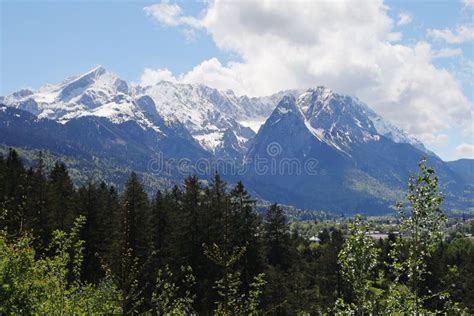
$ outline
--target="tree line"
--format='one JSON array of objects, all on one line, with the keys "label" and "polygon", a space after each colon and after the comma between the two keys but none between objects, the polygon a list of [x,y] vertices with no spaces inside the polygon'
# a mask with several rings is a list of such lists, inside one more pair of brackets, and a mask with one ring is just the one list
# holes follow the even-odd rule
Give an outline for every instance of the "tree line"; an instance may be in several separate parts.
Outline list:
[{"label": "tree line", "polygon": [[240,182],[230,187],[216,174],[210,182],[199,180],[195,175],[185,179],[182,185],[148,195],[136,174],[132,172],[122,193],[106,183],[87,183],[78,188],[74,187],[65,165],[57,161],[48,173],[40,154],[35,167],[27,168],[13,149],[0,162],[0,314],[147,314],[262,315],[377,314],[394,313],[423,314],[431,312],[460,314],[474,312],[474,243],[462,236],[450,239],[443,238],[443,225],[446,218],[440,207],[442,200],[434,171],[421,162],[419,174],[410,178],[407,197],[409,206],[398,205],[400,220],[399,235],[391,234],[387,240],[375,240],[368,236],[366,223],[358,216],[346,227],[333,227],[320,231],[318,244],[290,231],[288,221],[282,209],[274,203],[264,214],[257,213],[256,202]]}]

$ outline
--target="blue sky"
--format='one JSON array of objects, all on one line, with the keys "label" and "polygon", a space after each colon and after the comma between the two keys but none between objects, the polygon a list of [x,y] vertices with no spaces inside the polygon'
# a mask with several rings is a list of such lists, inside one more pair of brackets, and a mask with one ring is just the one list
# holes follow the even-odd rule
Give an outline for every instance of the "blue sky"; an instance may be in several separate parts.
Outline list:
[{"label": "blue sky", "polygon": [[[70,76],[82,73],[99,64],[126,80],[139,83],[162,79],[194,83],[199,82],[223,89],[230,88],[241,94],[266,94],[285,88],[305,88],[316,85],[326,85],[339,92],[357,96],[395,123],[421,138],[429,147],[445,159],[474,157],[471,113],[474,101],[473,77],[474,51],[472,33],[473,17],[473,0],[434,1],[363,1],[358,4],[340,2],[337,9],[322,1],[308,7],[306,2],[279,1],[264,5],[248,3],[244,5],[228,2],[209,3],[186,1],[175,2],[119,1],[1,1],[1,53],[0,95],[6,95],[25,87],[37,88],[46,83],[57,83]],[[333,32],[350,34],[354,28],[362,36],[367,31],[367,41],[343,37],[333,41],[324,37]],[[338,23],[329,26],[324,15],[332,15]],[[312,37],[313,32],[325,44],[320,46]],[[345,6],[361,11],[348,14]],[[398,73],[405,64],[409,70]],[[401,91],[396,97],[392,91]],[[402,78],[396,82],[392,77]]]},{"label": "blue sky", "polygon": [[[145,68],[167,67],[174,72],[180,73],[188,70],[203,60],[215,56],[226,61],[226,56],[217,49],[210,37],[202,36],[198,42],[188,44],[178,29],[161,27],[150,18],[146,17],[142,8],[151,3],[138,1],[117,2],[105,1],[74,1],[70,2],[50,1],[44,2],[34,1],[1,1],[1,10],[1,95],[9,94],[23,87],[37,88],[45,83],[59,82],[69,76],[82,73],[99,64],[120,75],[123,79],[137,81]],[[187,8],[191,12],[201,5],[196,3]]]}]

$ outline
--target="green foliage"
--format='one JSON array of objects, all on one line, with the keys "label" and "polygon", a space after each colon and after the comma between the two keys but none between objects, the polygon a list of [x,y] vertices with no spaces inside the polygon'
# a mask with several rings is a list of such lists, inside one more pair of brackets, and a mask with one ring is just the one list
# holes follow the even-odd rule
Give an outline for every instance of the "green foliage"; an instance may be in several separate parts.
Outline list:
[{"label": "green foliage", "polygon": [[269,209],[265,217],[265,221],[264,225],[265,229],[265,234],[264,238],[266,243],[267,259],[271,265],[280,267],[285,271],[289,266],[291,258],[289,226],[282,208],[275,204],[273,204]]},{"label": "green foliage", "polygon": [[422,295],[420,286],[424,280],[427,273],[427,260],[435,251],[442,238],[442,229],[447,219],[440,207],[443,197],[438,188],[438,178],[432,168],[426,166],[424,158],[419,162],[419,174],[410,177],[408,184],[408,191],[407,198],[410,207],[409,212],[405,211],[401,202],[397,206],[400,217],[400,231],[402,238],[398,238],[394,244],[392,250],[391,255],[393,262],[392,266],[396,277],[395,281],[399,282],[402,278],[406,278],[409,290],[404,292],[394,291],[399,295],[406,293],[405,305],[417,315],[422,310],[423,302],[428,297],[419,297]]},{"label": "green foliage", "polygon": [[[16,152],[11,150],[5,158],[0,157],[0,314],[146,314],[295,315],[334,313],[345,314],[427,314],[438,312],[453,315],[474,312],[474,242],[463,234],[473,233],[472,222],[467,218],[459,225],[452,224],[448,231],[444,230],[445,217],[440,208],[442,197],[437,188],[437,179],[432,170],[421,163],[420,174],[410,178],[407,212],[400,208],[400,223],[385,217],[369,221],[340,217],[336,221],[288,223],[288,209],[271,204],[263,219],[257,211],[257,205],[241,182],[231,188],[217,175],[209,182],[193,177],[186,179],[183,186],[157,192],[152,200],[146,192],[142,175],[132,173],[122,193],[105,183],[97,184],[91,181],[80,187],[73,186],[74,171],[57,162],[48,170],[41,154],[37,157],[36,168],[26,169]],[[373,240],[368,230],[380,230],[387,233],[401,231],[384,240]]]},{"label": "green foliage", "polygon": [[195,278],[192,273],[192,269],[189,267],[180,267],[185,276],[183,282],[188,287],[184,292],[183,296],[180,296],[181,288],[173,282],[174,274],[167,265],[163,270],[159,269],[155,288],[152,294],[152,310],[159,315],[188,315],[195,314],[193,306],[195,295],[191,293],[191,289],[195,284]]},{"label": "green foliage", "polygon": [[237,272],[233,273],[229,273],[223,276],[224,277],[216,282],[216,287],[221,298],[221,299],[217,304],[215,311],[215,315],[257,315],[261,314],[261,297],[263,293],[263,289],[266,283],[264,274],[263,273],[256,276],[250,285],[251,289],[248,295],[241,293],[240,289],[241,285],[240,277],[240,273]]},{"label": "green foliage", "polygon": [[50,250],[54,252],[52,256],[35,259],[35,252],[31,246],[31,236],[25,235],[11,242],[7,240],[4,231],[0,235],[0,276],[1,280],[0,295],[1,300],[0,309],[0,314],[53,314],[58,315],[116,313],[121,312],[118,305],[119,297],[118,292],[108,276],[98,284],[94,285],[81,282],[79,277],[82,258],[83,242],[78,239],[78,233],[85,220],[82,216],[75,221],[71,233],[67,234],[61,231],[55,231]]},{"label": "green foliage", "polygon": [[[375,267],[376,269],[379,249],[375,248],[374,239],[367,234],[368,231],[366,226],[362,221],[361,216],[357,215],[353,223],[349,224],[348,229],[348,235],[342,248],[338,256],[338,262],[341,267],[341,273],[344,280],[350,286],[352,294],[352,303],[349,310],[354,311],[358,314],[370,313],[374,311],[374,299],[371,295],[371,288],[374,283]],[[340,301],[337,305],[342,305]]]},{"label": "green foliage", "polygon": [[206,256],[217,265],[221,267],[224,272],[222,277],[215,282],[215,287],[220,298],[214,311],[216,315],[255,315],[259,313],[260,300],[263,288],[266,283],[263,273],[256,275],[253,281],[250,285],[250,290],[248,294],[242,293],[240,289],[242,285],[240,278],[240,273],[233,271],[233,266],[245,255],[246,247],[237,247],[227,248],[213,244],[212,248],[203,245]]}]

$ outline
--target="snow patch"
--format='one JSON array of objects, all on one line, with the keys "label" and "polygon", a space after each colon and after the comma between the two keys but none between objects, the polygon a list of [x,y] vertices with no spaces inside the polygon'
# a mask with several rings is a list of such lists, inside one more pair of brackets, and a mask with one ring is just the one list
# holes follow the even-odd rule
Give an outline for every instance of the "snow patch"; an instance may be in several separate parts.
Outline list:
[{"label": "snow patch", "polygon": [[194,135],[193,137],[206,149],[212,152],[222,144],[223,137],[223,133],[221,132],[214,132],[212,133],[205,134],[199,135]]},{"label": "snow patch", "polygon": [[247,127],[251,129],[256,133],[258,133],[259,130],[266,120],[266,118],[262,117],[258,118],[257,118],[250,120],[238,121],[238,123],[245,127]]}]

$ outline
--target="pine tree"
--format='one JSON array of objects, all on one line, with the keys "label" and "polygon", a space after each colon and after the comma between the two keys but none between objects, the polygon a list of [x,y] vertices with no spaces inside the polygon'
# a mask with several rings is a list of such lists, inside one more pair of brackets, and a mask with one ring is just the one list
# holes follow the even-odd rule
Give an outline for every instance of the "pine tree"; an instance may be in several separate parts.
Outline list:
[{"label": "pine tree", "polygon": [[6,213],[5,219],[3,225],[7,227],[7,231],[10,236],[15,236],[22,233],[26,224],[26,216],[24,207],[26,191],[27,179],[26,171],[23,164],[16,151],[12,149],[10,149],[4,163],[3,190],[3,195],[0,200],[1,206]]},{"label": "pine tree", "polygon": [[242,182],[239,181],[230,194],[232,209],[231,219],[232,229],[232,242],[234,246],[245,247],[246,251],[237,265],[241,271],[244,291],[247,292],[250,290],[250,285],[254,276],[263,270],[263,247],[260,234],[261,227],[261,221],[256,211],[256,202],[247,192]]},{"label": "pine tree", "polygon": [[[170,220],[169,209],[167,203],[167,195],[162,193],[159,189],[156,193],[151,206],[151,220],[152,237],[153,249],[158,252],[158,258],[167,257],[169,254],[166,248],[169,242],[170,234],[170,227],[171,225]],[[161,265],[158,261],[156,264]]]},{"label": "pine tree", "polygon": [[[231,230],[230,223],[230,217],[231,213],[229,197],[226,191],[226,184],[217,173],[213,178],[209,186],[204,190],[205,194],[203,198],[202,235],[202,245],[206,245],[209,247],[216,245],[230,252],[231,242],[229,234]],[[215,302],[218,300],[218,295],[214,286],[215,280],[219,279],[223,273],[220,266],[209,265],[209,260],[206,259],[203,263],[203,268],[196,271],[196,275],[201,277],[203,281],[198,284],[198,301],[200,305],[197,312],[203,312],[212,310]],[[201,251],[205,250],[201,245]]]},{"label": "pine tree", "polygon": [[273,266],[278,267],[285,271],[289,268],[291,257],[289,227],[286,221],[286,217],[282,208],[275,204],[270,206],[265,217],[265,243],[268,263]]},{"label": "pine tree", "polygon": [[113,186],[108,187],[103,181],[100,186],[101,196],[106,196],[105,206],[104,210],[105,212],[103,215],[104,218],[103,222],[105,223],[106,227],[103,228],[103,234],[107,241],[107,248],[103,254],[105,259],[104,260],[106,265],[111,266],[115,253],[117,253],[119,249],[117,241],[120,240],[121,230],[121,212],[120,205],[119,196],[115,187]]},{"label": "pine tree", "polygon": [[217,306],[214,311],[215,315],[243,315],[258,312],[258,307],[260,303],[260,294],[265,283],[263,274],[256,276],[254,280],[250,285],[251,290],[247,293],[241,293],[241,285],[240,274],[235,268],[236,263],[242,258],[246,250],[245,246],[234,246],[231,239],[232,230],[231,232],[232,223],[230,204],[227,198],[223,205],[222,224],[222,233],[221,240],[212,244],[212,246],[203,244],[206,256],[220,268],[221,277],[215,283],[215,288],[220,298],[215,302]]},{"label": "pine tree", "polygon": [[223,229],[224,215],[226,214],[230,215],[228,207],[229,207],[228,197],[226,191],[227,185],[217,173],[212,180],[211,185],[206,189],[207,202],[206,206],[207,210],[205,218],[206,235],[204,241],[207,244],[211,244],[220,239],[224,233]]},{"label": "pine tree", "polygon": [[140,259],[143,263],[149,254],[150,246],[150,231],[149,227],[150,221],[150,212],[148,202],[148,198],[144,190],[143,186],[140,182],[136,173],[131,173],[131,174],[126,184],[124,193],[122,197],[122,216],[125,218],[127,226],[122,229],[127,235],[126,243],[132,251],[133,255]]},{"label": "pine tree", "polygon": [[185,185],[182,197],[182,205],[180,217],[180,227],[177,227],[179,234],[177,241],[182,251],[183,261],[180,265],[188,264],[196,271],[202,257],[202,233],[201,229],[202,225],[202,218],[201,214],[202,210],[202,198],[201,194],[202,190],[198,179],[195,175],[185,179]]},{"label": "pine tree", "polygon": [[48,187],[49,191],[48,196],[50,203],[48,211],[48,225],[50,230],[59,229],[66,232],[71,226],[76,215],[75,202],[74,200],[75,196],[75,192],[72,181],[69,175],[66,167],[64,163],[56,162],[48,177]]},{"label": "pine tree", "polygon": [[122,306],[126,314],[133,313],[150,307],[151,301],[151,293],[152,281],[150,273],[150,269],[152,246],[151,238],[149,201],[143,187],[136,174],[132,172],[126,184],[124,192],[122,196],[120,222],[119,253],[115,260],[115,271],[122,293],[123,301]]},{"label": "pine tree", "polygon": [[25,207],[25,211],[27,223],[26,225],[36,238],[34,240],[34,247],[41,252],[44,250],[50,238],[50,232],[48,226],[48,210],[51,202],[48,198],[48,184],[46,176],[42,152],[39,151],[35,169],[31,168],[28,170],[27,179],[28,177]]},{"label": "pine tree", "polygon": [[291,311],[287,310],[288,306],[289,278],[288,272],[291,267],[291,243],[289,229],[283,209],[276,204],[272,204],[265,215],[264,228],[264,245],[268,266],[265,273],[268,277],[268,284],[265,290],[264,298],[268,309],[274,310],[277,315],[283,315]]},{"label": "pine tree", "polygon": [[85,186],[81,187],[78,192],[79,199],[78,204],[79,212],[86,217],[86,222],[83,228],[83,238],[85,241],[84,264],[84,275],[86,280],[96,282],[105,275],[102,266],[107,265],[110,258],[110,253],[113,246],[114,240],[117,236],[115,230],[118,205],[117,197],[113,190],[110,192],[105,183],[101,183],[99,187],[90,182]]}]

